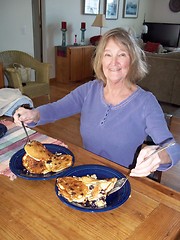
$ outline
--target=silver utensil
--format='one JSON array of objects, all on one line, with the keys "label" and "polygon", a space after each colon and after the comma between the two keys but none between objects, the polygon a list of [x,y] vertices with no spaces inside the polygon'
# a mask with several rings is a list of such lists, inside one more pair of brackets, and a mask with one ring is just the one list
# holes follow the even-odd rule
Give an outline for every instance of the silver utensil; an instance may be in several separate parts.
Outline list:
[{"label": "silver utensil", "polygon": [[121,189],[125,184],[128,179],[128,176],[124,177],[126,178],[122,178],[118,180],[117,181],[113,189],[109,191],[107,195],[109,196],[111,194]]},{"label": "silver utensil", "polygon": [[173,141],[169,143],[165,143],[163,144],[158,146],[154,151],[155,152],[153,152],[148,156],[144,159],[146,160],[153,156],[154,154],[159,153],[164,150],[170,147],[171,146],[175,145],[176,143],[177,142]]},{"label": "silver utensil", "polygon": [[[164,150],[170,147],[171,146],[175,145],[176,143],[177,142],[173,141],[169,143],[163,143],[162,145],[158,145],[158,146],[150,155],[145,158],[145,160],[149,159],[151,157],[155,154],[159,153]],[[108,194],[109,195],[121,189],[124,185],[128,179],[130,172],[125,176],[127,177],[123,178],[122,178],[117,181],[114,187]]]},{"label": "silver utensil", "polygon": [[[30,138],[28,134],[25,126],[23,121],[21,121],[22,126],[25,132],[27,138],[27,142],[30,142]],[[18,117],[20,117],[20,114],[18,114]]]}]

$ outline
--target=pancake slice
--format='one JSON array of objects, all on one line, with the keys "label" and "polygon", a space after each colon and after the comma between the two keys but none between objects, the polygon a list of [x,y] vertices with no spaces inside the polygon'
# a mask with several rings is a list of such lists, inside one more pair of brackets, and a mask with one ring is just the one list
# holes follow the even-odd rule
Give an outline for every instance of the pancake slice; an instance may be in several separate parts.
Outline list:
[{"label": "pancake slice", "polygon": [[25,154],[22,159],[22,163],[25,168],[26,168],[28,172],[36,174],[44,174],[48,173],[48,171],[44,162],[45,161],[37,161],[29,156],[28,154]]},{"label": "pancake slice", "polygon": [[109,191],[114,188],[115,183],[117,182],[117,178],[101,179],[97,179],[97,176],[94,174],[90,176],[74,177],[76,176],[70,177],[72,176],[66,177],[58,178],[56,184],[58,188],[58,194],[63,196],[65,198],[70,202],[75,202],[85,207],[97,208],[101,208],[106,206],[106,198]]},{"label": "pancake slice", "polygon": [[85,199],[88,192],[88,186],[85,185],[79,178],[75,177],[65,177],[63,178],[58,178],[57,180],[57,184],[59,191],[60,194],[64,197],[70,202],[74,201],[77,202],[84,202]]},{"label": "pancake slice", "polygon": [[50,159],[53,154],[49,151],[48,150],[43,144],[37,141],[33,140],[33,141],[28,142],[24,147],[26,153],[31,157],[38,161],[46,161]]},{"label": "pancake slice", "polygon": [[63,170],[69,167],[73,164],[73,158],[72,156],[67,154],[57,153],[54,154],[49,151],[43,144],[37,141],[33,140],[25,145],[24,148],[26,153],[23,157],[22,162],[23,166],[29,171],[27,172],[38,174],[45,174],[51,172],[58,172]]},{"label": "pancake slice", "polygon": [[47,169],[51,172],[51,171],[53,172],[57,172],[65,169],[69,167],[73,164],[72,157],[71,155],[65,154],[58,155],[54,154],[55,155],[52,155],[50,159],[47,161],[45,161],[45,165]]}]

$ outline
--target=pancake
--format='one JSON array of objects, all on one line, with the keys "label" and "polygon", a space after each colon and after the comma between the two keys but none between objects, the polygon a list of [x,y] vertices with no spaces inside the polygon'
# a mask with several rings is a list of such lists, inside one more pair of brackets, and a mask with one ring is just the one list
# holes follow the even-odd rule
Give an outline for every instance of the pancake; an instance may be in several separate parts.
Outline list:
[{"label": "pancake", "polygon": [[55,155],[52,155],[48,161],[45,161],[46,168],[50,171],[55,172],[57,172],[65,169],[71,166],[73,162],[72,160],[72,156],[67,154],[63,154],[59,155],[53,154]]},{"label": "pancake", "polygon": [[90,176],[77,177],[73,176],[74,177],[67,177],[57,178],[57,180],[56,184],[58,188],[58,194],[63,196],[64,197],[70,202],[75,202],[85,207],[99,208],[107,206],[106,205],[106,197],[109,191],[114,188],[115,183],[117,182],[117,178],[103,179],[99,180],[99,178],[98,180],[95,174]]},{"label": "pancake", "polygon": [[73,158],[71,155],[58,153],[56,154],[51,153],[43,144],[37,141],[33,140],[33,141],[27,143],[24,147],[26,153],[23,157],[22,162],[24,167],[31,173],[41,174],[45,174],[51,172],[58,172],[63,170],[69,167],[73,164]]},{"label": "pancake", "polygon": [[40,160],[43,161],[48,161],[53,154],[49,151],[48,150],[43,144],[37,141],[33,140],[33,141],[28,142],[24,147],[26,153],[31,157],[38,161]]},{"label": "pancake", "polygon": [[59,190],[59,194],[60,194],[64,197],[70,202],[74,202],[72,201],[79,202],[84,202],[85,199],[88,192],[88,186],[85,185],[79,178],[73,177],[64,177],[62,178],[58,178],[57,181],[57,185]]},{"label": "pancake", "polygon": [[37,161],[29,156],[28,154],[25,154],[22,159],[22,163],[25,168],[26,168],[28,172],[36,174],[44,174],[48,173],[48,170],[47,169],[44,161]]}]

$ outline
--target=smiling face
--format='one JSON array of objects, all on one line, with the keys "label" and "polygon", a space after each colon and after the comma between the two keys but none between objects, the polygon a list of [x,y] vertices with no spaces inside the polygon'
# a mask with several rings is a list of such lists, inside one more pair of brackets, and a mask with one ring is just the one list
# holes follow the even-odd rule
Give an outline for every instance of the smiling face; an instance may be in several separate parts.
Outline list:
[{"label": "smiling face", "polygon": [[129,73],[130,63],[130,56],[127,49],[123,44],[119,43],[117,44],[114,40],[110,38],[107,43],[105,48],[104,51],[102,59],[102,68],[107,81],[108,82],[115,83],[128,80],[127,77],[128,71]]}]

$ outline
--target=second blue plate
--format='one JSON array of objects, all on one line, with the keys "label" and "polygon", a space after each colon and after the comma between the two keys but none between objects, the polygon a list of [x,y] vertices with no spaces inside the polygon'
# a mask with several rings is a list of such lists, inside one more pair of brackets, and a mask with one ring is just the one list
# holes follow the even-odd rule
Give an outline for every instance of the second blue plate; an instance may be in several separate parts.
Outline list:
[{"label": "second blue plate", "polygon": [[[107,206],[103,208],[89,208],[74,205],[74,204],[70,202],[60,195],[58,195],[58,190],[57,186],[55,186],[55,190],[58,197],[62,202],[68,206],[77,210],[83,211],[86,212],[103,212],[111,210],[116,208],[125,203],[129,197],[131,192],[131,189],[129,181],[127,180],[124,186],[118,191],[108,196],[106,200],[107,204]],[[83,176],[96,174],[97,178],[100,179],[112,178],[115,177],[119,179],[125,177],[122,173],[112,168],[110,168],[106,166],[99,165],[95,165],[91,164],[93,165],[83,165],[74,167],[67,171],[61,174],[60,177],[71,176],[76,176],[81,177]]]}]

